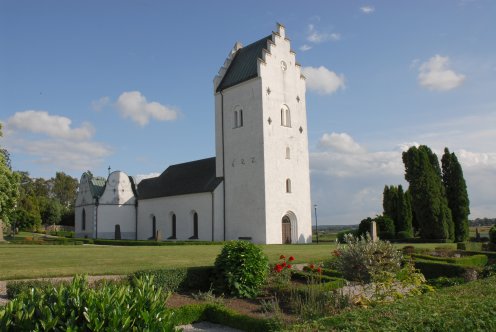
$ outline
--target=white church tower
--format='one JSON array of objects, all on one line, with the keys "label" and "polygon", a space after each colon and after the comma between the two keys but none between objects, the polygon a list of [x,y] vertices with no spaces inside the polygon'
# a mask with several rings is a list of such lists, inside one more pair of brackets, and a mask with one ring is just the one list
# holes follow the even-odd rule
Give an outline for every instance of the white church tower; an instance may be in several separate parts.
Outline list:
[{"label": "white church tower", "polygon": [[284,26],[278,24],[276,32],[245,47],[237,42],[214,80],[216,135],[216,177],[224,177],[224,235],[226,240],[245,239],[258,243],[311,243],[311,210],[308,145],[305,89],[305,79],[290,47],[290,41],[286,38]]}]

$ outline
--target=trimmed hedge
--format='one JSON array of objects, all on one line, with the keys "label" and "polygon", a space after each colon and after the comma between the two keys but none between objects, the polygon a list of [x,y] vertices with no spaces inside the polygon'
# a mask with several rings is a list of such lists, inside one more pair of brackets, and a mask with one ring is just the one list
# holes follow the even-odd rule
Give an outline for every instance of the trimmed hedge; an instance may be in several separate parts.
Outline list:
[{"label": "trimmed hedge", "polygon": [[458,242],[457,245],[457,250],[480,251],[482,251],[483,243],[481,242]]},{"label": "trimmed hedge", "polygon": [[242,315],[232,310],[220,305],[212,304],[196,304],[192,305],[187,305],[173,310],[174,314],[171,318],[175,325],[182,325],[205,320],[214,323],[220,324],[244,331],[278,331],[282,327],[280,323],[271,319],[260,319]]},{"label": "trimmed hedge", "polygon": [[464,266],[475,267],[473,266],[480,267],[484,267],[488,262],[488,257],[484,254],[478,254],[469,256],[465,256],[457,258],[445,257],[441,257],[425,255],[417,254],[412,254],[411,256],[416,259],[419,259],[427,261],[443,262],[453,264]]},{"label": "trimmed hedge", "polygon": [[196,267],[180,268],[158,269],[142,270],[134,272],[128,276],[128,279],[132,285],[135,279],[146,275],[153,276],[153,284],[157,287],[163,288],[165,291],[174,292],[178,290],[198,290],[205,291],[210,289],[214,268],[210,266],[206,267]]},{"label": "trimmed hedge", "polygon": [[[33,288],[47,290],[55,286],[50,280],[26,280],[24,281],[8,281],[6,284],[6,291],[8,299],[13,299],[17,297],[21,292],[25,292]],[[57,285],[62,283],[64,282],[59,282]],[[67,284],[69,282],[65,282]]]},{"label": "trimmed hedge", "polygon": [[489,264],[493,264],[496,263],[496,252],[480,251],[463,251],[460,253],[465,255],[469,254],[474,255],[482,254],[487,256],[489,261]]},{"label": "trimmed hedge", "polygon": [[427,279],[432,279],[440,277],[445,277],[452,278],[459,277],[464,278],[469,272],[474,270],[478,272],[482,270],[480,267],[457,265],[459,264],[446,263],[441,261],[430,260],[416,259],[414,262],[416,268],[419,269],[426,278]]},{"label": "trimmed hedge", "polygon": [[224,242],[197,241],[163,241],[141,240],[122,240],[100,239],[93,239],[92,241],[94,244],[101,245],[127,246],[159,246],[182,245],[220,245],[224,243]]}]

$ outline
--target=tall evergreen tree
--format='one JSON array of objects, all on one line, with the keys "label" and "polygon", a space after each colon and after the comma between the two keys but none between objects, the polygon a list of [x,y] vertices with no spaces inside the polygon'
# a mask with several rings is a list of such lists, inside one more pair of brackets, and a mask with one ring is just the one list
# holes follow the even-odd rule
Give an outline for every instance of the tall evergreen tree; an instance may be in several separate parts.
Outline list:
[{"label": "tall evergreen tree", "polygon": [[397,187],[393,186],[388,186],[386,185],[384,189],[383,196],[383,205],[384,215],[389,217],[390,218],[394,221],[396,226],[397,214]]},{"label": "tall evergreen tree", "polygon": [[409,182],[412,199],[412,206],[419,224],[420,230],[420,236],[424,239],[454,239],[454,228],[450,209],[449,209],[444,187],[442,183],[441,173],[438,160],[435,154],[426,146],[421,146],[417,147],[412,147],[407,151],[403,153],[403,160],[405,167],[405,179]]},{"label": "tall evergreen tree", "polygon": [[404,232],[403,236],[407,238],[413,237],[412,216],[412,212],[410,200],[408,194],[404,193],[403,189],[401,185],[399,185],[397,191],[397,214],[396,233]]},{"label": "tall evergreen tree", "polygon": [[455,241],[462,242],[468,239],[469,235],[468,215],[470,214],[469,201],[466,184],[463,174],[462,168],[455,154],[449,152],[448,148],[445,148],[443,157],[442,158],[442,169],[443,183],[445,188],[448,201],[448,205],[451,211],[454,225]]}]

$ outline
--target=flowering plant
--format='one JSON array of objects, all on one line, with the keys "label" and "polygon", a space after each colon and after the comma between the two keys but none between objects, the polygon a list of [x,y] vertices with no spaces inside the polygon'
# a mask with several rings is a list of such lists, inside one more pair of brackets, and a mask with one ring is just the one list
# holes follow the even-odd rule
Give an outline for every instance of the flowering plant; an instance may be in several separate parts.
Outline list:
[{"label": "flowering plant", "polygon": [[293,267],[291,263],[296,259],[292,256],[290,256],[287,259],[285,255],[280,255],[279,262],[275,264],[272,270],[272,278],[274,282],[277,286],[284,286],[288,284],[291,279],[291,270]]}]

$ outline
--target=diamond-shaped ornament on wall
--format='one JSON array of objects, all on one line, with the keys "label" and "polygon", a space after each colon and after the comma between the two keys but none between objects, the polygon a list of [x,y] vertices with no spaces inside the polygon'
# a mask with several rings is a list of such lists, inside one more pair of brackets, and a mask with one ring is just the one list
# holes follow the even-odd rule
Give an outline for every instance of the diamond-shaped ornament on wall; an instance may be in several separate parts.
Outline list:
[{"label": "diamond-shaped ornament on wall", "polygon": [[270,117],[269,116],[268,120],[269,126],[272,122],[272,121]]},{"label": "diamond-shaped ornament on wall", "polygon": [[303,131],[303,129],[300,125],[299,129],[300,135]]}]

